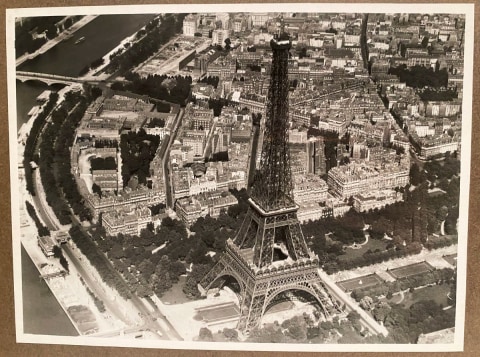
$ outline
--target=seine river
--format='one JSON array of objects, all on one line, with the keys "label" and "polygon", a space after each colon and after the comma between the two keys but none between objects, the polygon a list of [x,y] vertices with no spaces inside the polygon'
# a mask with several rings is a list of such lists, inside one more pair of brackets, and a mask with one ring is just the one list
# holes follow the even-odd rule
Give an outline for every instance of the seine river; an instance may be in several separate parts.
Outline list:
[{"label": "seine river", "polygon": [[[102,57],[116,47],[120,41],[136,32],[148,22],[156,16],[152,14],[135,14],[133,15],[104,15],[100,16],[76,32],[73,37],[59,44],[42,55],[31,61],[27,61],[18,68],[19,70],[55,74],[69,76],[77,76],[81,69],[96,59]],[[72,336],[78,334],[44,281],[39,278],[39,273],[33,263],[22,247],[22,279],[24,323],[24,333],[62,335]],[[28,113],[35,104],[36,98],[42,91],[50,88],[45,85],[33,82],[21,83],[17,81],[16,87],[17,95],[17,129],[28,120]],[[85,41],[75,46],[74,41],[81,37],[85,37]]]}]

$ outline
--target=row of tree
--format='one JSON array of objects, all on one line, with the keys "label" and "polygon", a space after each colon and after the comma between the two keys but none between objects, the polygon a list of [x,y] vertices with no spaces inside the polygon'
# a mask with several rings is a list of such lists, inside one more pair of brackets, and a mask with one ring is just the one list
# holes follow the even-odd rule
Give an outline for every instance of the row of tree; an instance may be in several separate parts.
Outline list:
[{"label": "row of tree", "polygon": [[69,266],[68,262],[64,256],[63,253],[62,249],[57,245],[56,244],[53,248],[54,257],[58,259],[61,265],[65,270],[67,272],[69,272]]},{"label": "row of tree", "polygon": [[26,187],[28,192],[33,196],[37,193],[35,193],[32,168],[30,163],[33,161],[38,165],[38,156],[35,155],[36,146],[37,144],[37,139],[41,132],[45,123],[46,119],[54,107],[58,99],[58,95],[56,92],[52,92],[49,97],[48,101],[44,104],[43,109],[39,112],[34,120],[26,141],[25,146],[24,152],[23,163],[25,174]]},{"label": "row of tree", "polygon": [[[149,75],[146,77],[142,77],[135,73],[130,72],[124,77],[129,81],[127,82],[117,81],[112,84],[111,89],[119,91],[127,91],[141,95],[146,95],[152,98],[169,102],[184,106],[186,105],[187,100],[190,96],[192,80],[191,76],[179,76],[171,77],[164,75]],[[175,83],[171,88],[165,84],[166,79],[167,80]]]},{"label": "row of tree", "polygon": [[210,85],[211,85],[216,89],[218,85],[219,81],[219,77],[217,76],[206,76],[202,78],[198,81],[200,83],[204,83]]},{"label": "row of tree", "polygon": [[455,272],[449,268],[442,268],[444,269],[439,269],[398,279],[392,282],[386,281],[373,286],[363,287],[352,291],[352,297],[359,303],[365,296],[376,297],[383,295],[388,296],[398,292],[433,284],[441,284],[445,283],[450,284],[454,281]]},{"label": "row of tree", "polygon": [[155,54],[159,50],[161,46],[168,42],[172,37],[180,32],[183,24],[183,20],[186,14],[162,14],[160,18],[156,18],[146,25],[146,33],[138,41],[134,43],[124,52],[114,57],[106,68],[107,73],[113,73],[117,71],[125,72],[147,60],[151,56]]},{"label": "row of tree", "polygon": [[418,94],[423,101],[450,101],[454,99],[458,98],[458,93],[456,89],[457,88],[453,89],[445,89],[438,91],[440,90],[432,89],[426,89],[419,92],[418,93]]},{"label": "row of tree", "polygon": [[104,64],[104,62],[105,62],[103,57],[101,57],[94,60],[89,64],[91,65],[87,65],[80,70],[78,74],[78,76],[82,76],[86,74],[91,70],[95,69]]},{"label": "row of tree", "polygon": [[69,224],[71,221],[70,214],[70,210],[66,202],[62,197],[62,193],[60,192],[54,169],[55,159],[55,142],[61,127],[68,114],[66,101],[63,105],[56,109],[51,116],[51,120],[46,126],[42,134],[42,139],[39,148],[39,167],[42,184],[43,189],[45,193],[47,203],[51,206],[61,224]]},{"label": "row of tree", "polygon": [[26,208],[28,213],[35,223],[39,237],[47,236],[51,235],[49,229],[45,226],[43,224],[38,217],[35,209],[34,206],[27,201],[25,201]]},{"label": "row of tree", "polygon": [[104,302],[95,295],[85,283],[83,279],[80,277],[81,284],[84,285],[88,293],[93,300],[95,305],[101,314],[102,313],[106,311],[104,304]]},{"label": "row of tree", "polygon": [[397,247],[384,250],[369,251],[365,252],[362,256],[348,259],[337,259],[324,264],[323,268],[329,275],[340,271],[354,269],[358,267],[368,266],[374,264],[381,263],[386,261],[420,253],[423,247],[417,241],[404,247],[402,245],[398,245]]},{"label": "row of tree", "polygon": [[71,213],[70,209],[83,220],[91,220],[91,212],[83,203],[83,198],[79,192],[74,176],[71,172],[70,153],[70,148],[73,144],[75,130],[84,114],[88,104],[85,98],[78,93],[68,92],[65,96],[65,100],[59,108],[52,113],[52,119],[45,129],[42,136],[42,141],[40,145],[40,154],[39,165],[43,188],[45,192],[47,201],[54,211],[61,224],[69,224],[71,221],[70,215]]},{"label": "row of tree", "polygon": [[72,240],[80,250],[87,258],[90,263],[97,271],[104,282],[109,286],[117,290],[123,298],[128,299],[131,297],[131,292],[126,286],[125,282],[120,278],[118,276],[111,266],[102,256],[97,247],[90,239],[87,233],[83,231],[81,227],[77,225],[73,225],[69,231],[70,236]]}]

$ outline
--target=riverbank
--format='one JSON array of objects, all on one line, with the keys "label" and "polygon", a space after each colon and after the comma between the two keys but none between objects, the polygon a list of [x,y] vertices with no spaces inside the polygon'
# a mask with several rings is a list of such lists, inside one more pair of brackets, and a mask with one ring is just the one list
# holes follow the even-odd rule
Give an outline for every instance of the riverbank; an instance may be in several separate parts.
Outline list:
[{"label": "riverbank", "polygon": [[[95,304],[94,300],[87,291],[79,273],[72,262],[67,256],[69,271],[67,275],[62,274],[64,270],[57,259],[53,258],[47,258],[38,245],[37,231],[34,223],[26,211],[24,204],[25,201],[30,201],[29,196],[24,187],[22,186],[20,198],[20,243],[38,270],[39,278],[43,278],[53,296],[56,300],[76,330],[79,335],[84,335],[124,328],[126,326],[121,322],[112,318],[108,312],[100,312]],[[26,316],[26,318],[35,318],[35,316]]]},{"label": "riverbank", "polygon": [[[17,150],[18,154],[19,196],[19,215],[20,221],[19,230],[14,237],[14,244],[21,244],[37,269],[40,277],[44,277],[45,282],[53,296],[61,307],[79,335],[84,335],[124,328],[125,324],[114,318],[107,312],[100,312],[93,298],[89,293],[79,273],[70,259],[66,257],[69,268],[69,273],[65,275],[64,270],[56,258],[47,258],[38,245],[37,230],[35,224],[26,211],[25,202],[29,202],[35,207],[33,200],[26,189],[22,165],[24,146],[22,142],[37,115],[32,115],[19,131]],[[62,101],[63,93],[70,89],[66,87],[60,91],[61,96],[58,102]],[[69,228],[60,226],[57,220],[52,221],[63,230]],[[43,192],[38,192],[40,200]],[[23,316],[32,319],[36,316]]]},{"label": "riverbank", "polygon": [[16,66],[19,66],[28,60],[34,59],[36,57],[46,52],[64,40],[69,38],[77,31],[100,15],[87,15],[75,23],[68,29],[62,32],[56,37],[48,41],[41,47],[33,53],[29,54],[28,53],[21,56],[16,59]]},{"label": "riverbank", "polygon": [[39,273],[38,269],[24,248],[20,245],[21,267],[21,272],[22,280],[20,288],[22,293],[23,305],[20,303],[17,310],[17,330],[22,331],[26,334],[36,335],[40,334],[44,335],[63,336],[79,336],[78,332],[71,322],[69,318],[61,307],[44,280],[39,278]]}]

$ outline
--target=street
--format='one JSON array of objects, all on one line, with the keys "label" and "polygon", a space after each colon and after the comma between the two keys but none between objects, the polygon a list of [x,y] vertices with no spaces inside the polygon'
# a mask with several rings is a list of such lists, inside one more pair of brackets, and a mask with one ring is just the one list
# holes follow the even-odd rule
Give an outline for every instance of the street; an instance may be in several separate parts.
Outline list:
[{"label": "street", "polygon": [[173,209],[174,202],[172,174],[171,170],[170,159],[169,161],[171,147],[174,141],[180,124],[184,115],[184,110],[185,109],[181,108],[179,114],[176,116],[172,131],[170,135],[168,135],[169,140],[165,152],[161,153],[162,157],[162,164],[163,168],[164,178],[166,193],[166,202],[168,207]]}]

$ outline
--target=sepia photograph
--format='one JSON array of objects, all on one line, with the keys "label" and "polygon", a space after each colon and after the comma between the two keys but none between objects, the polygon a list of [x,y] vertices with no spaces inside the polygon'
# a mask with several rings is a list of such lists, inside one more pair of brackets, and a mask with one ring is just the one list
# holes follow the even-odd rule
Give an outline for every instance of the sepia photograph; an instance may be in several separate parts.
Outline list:
[{"label": "sepia photograph", "polygon": [[7,67],[13,264],[16,342],[28,343],[210,350],[283,351],[462,351],[464,334],[473,89],[473,4],[343,4],[284,4],[208,4],[71,7],[7,9]]}]

